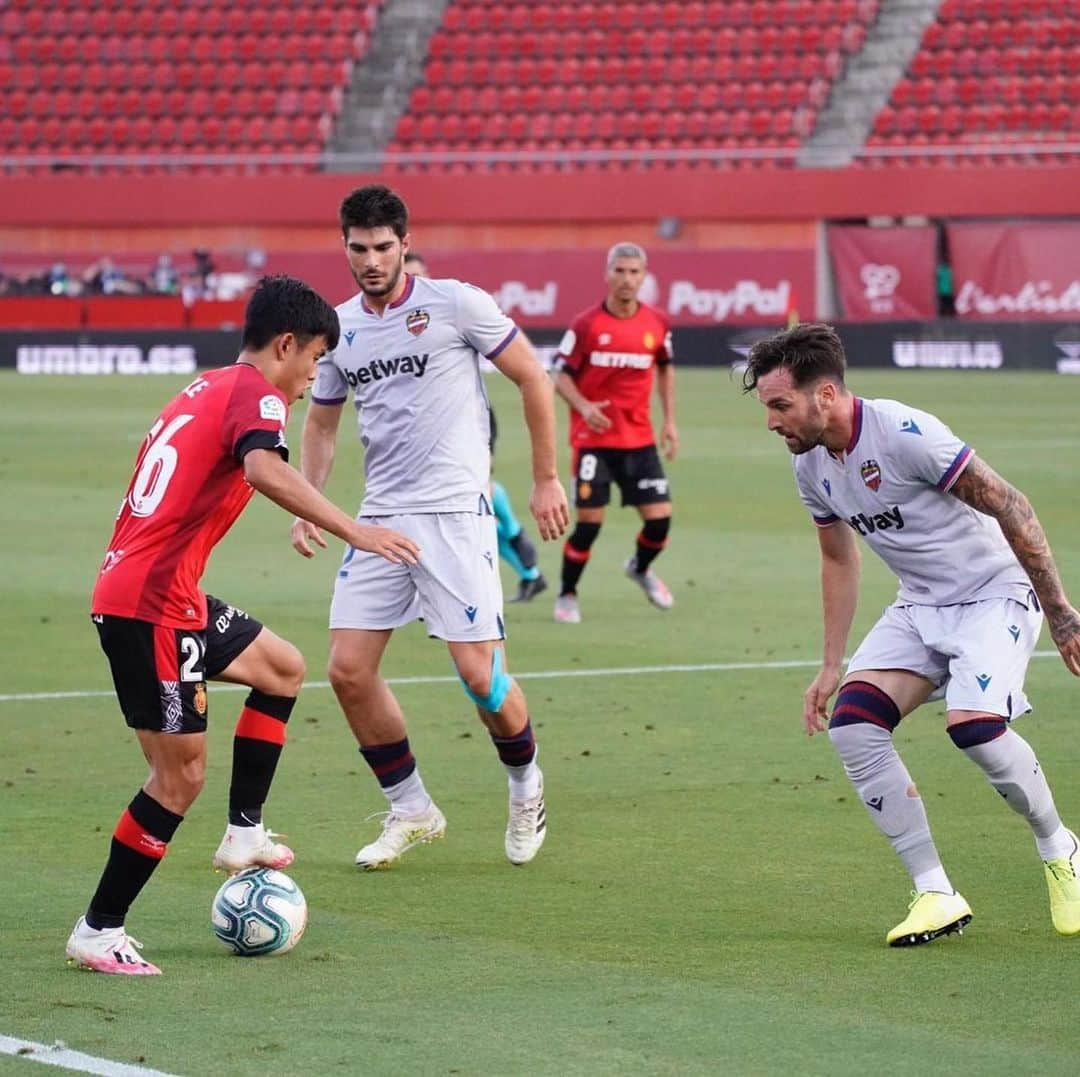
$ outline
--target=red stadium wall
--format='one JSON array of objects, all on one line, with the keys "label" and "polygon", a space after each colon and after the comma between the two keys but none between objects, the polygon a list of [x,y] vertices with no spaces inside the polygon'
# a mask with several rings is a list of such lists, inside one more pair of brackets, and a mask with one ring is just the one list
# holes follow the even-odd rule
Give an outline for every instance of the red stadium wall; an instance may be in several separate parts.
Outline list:
[{"label": "red stadium wall", "polygon": [[[473,276],[494,289],[519,279],[523,303],[549,286],[550,276],[536,267],[533,281],[522,271],[530,255],[601,251],[616,239],[636,238],[659,258],[687,259],[706,252],[716,262],[738,263],[742,251],[748,263],[770,252],[791,259],[775,275],[738,268],[701,271],[691,281],[702,294],[730,292],[752,278],[768,289],[788,288],[789,306],[807,317],[819,309],[813,260],[819,252],[818,222],[874,216],[945,218],[1080,217],[1080,166],[1033,168],[1015,166],[818,171],[807,170],[725,174],[672,170],[656,173],[448,177],[438,175],[386,177],[411,204],[415,242],[440,272],[455,273],[464,258],[478,259]],[[267,252],[266,271],[289,271],[306,278],[337,302],[348,294],[350,283],[341,258],[335,211],[344,192],[375,177],[319,174],[302,176],[270,175],[243,178],[207,175],[96,177],[69,175],[0,179],[0,269],[40,252],[41,262],[67,257],[74,266],[80,252],[147,254],[189,251],[198,245],[229,256],[254,247]],[[140,324],[214,325],[218,312],[195,315],[173,305]],[[115,315],[134,325],[136,304],[68,315],[85,327]],[[655,228],[660,218],[677,218],[678,235],[661,241]],[[31,324],[26,311],[0,310],[0,324]],[[562,307],[525,321],[539,325],[564,323]],[[499,262],[489,283],[482,269],[485,257]],[[750,305],[745,319],[766,314]],[[1072,313],[1066,303],[1058,316]]]},{"label": "red stadium wall", "polygon": [[[901,168],[874,170],[775,170],[727,175],[689,170],[640,173],[550,176],[402,176],[389,179],[409,201],[416,224],[454,223],[479,229],[518,222],[605,222],[673,216],[685,221],[776,221],[921,214],[940,217],[1080,214],[1080,165],[1042,168],[1012,167]],[[269,175],[243,178],[202,175],[107,177],[64,176],[0,179],[0,227],[86,228],[147,226],[166,229],[189,226],[325,226],[345,190],[375,177],[322,174],[307,176]]]}]

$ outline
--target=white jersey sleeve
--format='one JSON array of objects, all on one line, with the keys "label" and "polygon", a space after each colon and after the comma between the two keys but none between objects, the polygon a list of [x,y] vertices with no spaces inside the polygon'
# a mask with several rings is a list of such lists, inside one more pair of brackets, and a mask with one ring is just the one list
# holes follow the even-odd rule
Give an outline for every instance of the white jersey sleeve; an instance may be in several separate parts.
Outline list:
[{"label": "white jersey sleeve", "polygon": [[820,481],[817,471],[810,459],[798,456],[792,456],[792,463],[797,489],[800,499],[818,526],[825,527],[835,523],[839,518],[819,492],[818,487]]},{"label": "white jersey sleeve", "polygon": [[326,404],[336,404],[344,402],[348,396],[348,383],[344,375],[334,360],[335,353],[331,352],[323,356],[317,363],[315,380],[311,392],[311,398],[315,403]]},{"label": "white jersey sleeve", "polygon": [[973,450],[952,432],[946,424],[931,414],[911,408],[898,408],[891,417],[896,424],[897,436],[890,441],[894,463],[904,477],[914,481],[921,481],[945,493],[951,488],[974,454]]},{"label": "white jersey sleeve", "polygon": [[465,340],[482,356],[488,359],[495,359],[519,332],[516,324],[500,310],[494,299],[486,292],[468,283],[461,283],[457,291],[457,308],[458,328]]}]

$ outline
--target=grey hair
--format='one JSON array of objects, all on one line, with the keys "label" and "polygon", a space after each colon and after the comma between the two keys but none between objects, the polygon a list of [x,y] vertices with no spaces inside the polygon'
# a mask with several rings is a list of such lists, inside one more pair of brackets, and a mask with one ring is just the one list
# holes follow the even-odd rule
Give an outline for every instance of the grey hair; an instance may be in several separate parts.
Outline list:
[{"label": "grey hair", "polygon": [[621,241],[612,246],[608,252],[605,266],[610,269],[618,258],[633,258],[640,259],[643,265],[647,264],[647,257],[643,248],[635,243],[627,241]]}]

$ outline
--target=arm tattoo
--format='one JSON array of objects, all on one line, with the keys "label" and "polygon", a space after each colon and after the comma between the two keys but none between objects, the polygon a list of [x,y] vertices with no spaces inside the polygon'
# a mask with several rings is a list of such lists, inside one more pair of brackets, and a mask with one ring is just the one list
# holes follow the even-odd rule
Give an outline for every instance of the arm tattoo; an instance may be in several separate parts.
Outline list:
[{"label": "arm tattoo", "polygon": [[1080,620],[1068,602],[1044,531],[1027,497],[1004,479],[978,457],[973,457],[949,492],[971,507],[995,519],[1026,573],[1045,611],[1054,637],[1074,635],[1080,631]]}]

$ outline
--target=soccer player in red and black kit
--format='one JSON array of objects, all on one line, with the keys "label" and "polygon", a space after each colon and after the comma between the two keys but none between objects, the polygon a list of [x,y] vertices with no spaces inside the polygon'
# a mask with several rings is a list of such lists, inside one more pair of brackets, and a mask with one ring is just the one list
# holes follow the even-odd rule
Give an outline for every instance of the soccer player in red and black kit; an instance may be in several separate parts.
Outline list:
[{"label": "soccer player in red and black kit", "polygon": [[261,280],[247,307],[241,353],[234,365],[200,375],[164,408],[143,442],[92,597],[91,615],[110,665],[120,707],[150,766],[150,776],[115,825],[107,864],[84,917],[79,918],[67,944],[67,956],[78,965],[105,973],[153,975],[161,970],[142,959],[123,925],[129,908],[157,866],[184,815],[202,788],[206,757],[207,679],[223,680],[251,687],[235,729],[228,826],[212,864],[231,873],[256,865],[283,867],[293,860],[292,850],[273,841],[261,815],[285,738],[285,729],[305,672],[299,651],[241,610],[204,593],[198,587],[212,547],[226,534],[257,489],[291,513],[313,520],[357,549],[372,551],[395,563],[417,561],[417,546],[390,529],[360,525],[326,499],[287,463],[285,428],[289,407],[312,383],[318,358],[337,345],[340,327],[335,311],[306,284],[284,276]]},{"label": "soccer player in red and black kit", "polygon": [[674,601],[670,591],[649,566],[667,543],[672,511],[669,487],[658,452],[650,414],[651,393],[655,379],[663,413],[660,443],[669,461],[677,454],[673,354],[669,327],[663,315],[637,298],[646,276],[646,254],[639,245],[622,241],[609,250],[606,266],[607,296],[603,302],[577,316],[560,345],[555,378],[556,390],[570,404],[576,525],[564,547],[561,586],[554,612],[556,622],[579,623],[581,618],[576,589],[602,524],[612,482],[619,486],[623,505],[635,507],[643,521],[633,556],[625,563],[625,574],[642,588],[652,605],[668,610]]}]

